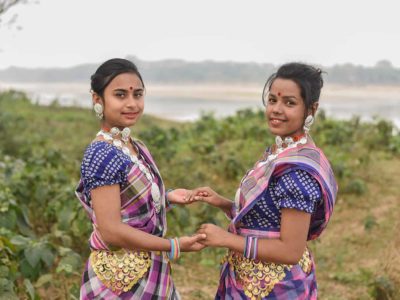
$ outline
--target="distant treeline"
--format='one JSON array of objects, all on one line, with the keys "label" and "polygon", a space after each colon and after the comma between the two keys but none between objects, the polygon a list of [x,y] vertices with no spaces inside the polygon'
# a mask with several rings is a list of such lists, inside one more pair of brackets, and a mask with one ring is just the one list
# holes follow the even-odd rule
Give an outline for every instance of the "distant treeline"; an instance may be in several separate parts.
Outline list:
[{"label": "distant treeline", "polygon": [[[135,57],[127,57],[138,65],[146,82],[159,83],[263,83],[271,73],[278,67],[272,64],[225,62],[206,61],[200,62],[189,62],[182,60],[143,61]],[[327,67],[319,66],[326,72],[325,76],[326,82],[331,83],[355,85],[378,84],[400,84],[400,68],[396,68],[387,60],[378,61],[375,66],[371,67],[349,64],[335,65],[331,67]],[[0,81],[11,82],[88,82],[91,74],[93,74],[99,64],[84,64],[78,66],[67,68],[38,68],[32,69],[13,67],[4,70],[0,70]]]}]

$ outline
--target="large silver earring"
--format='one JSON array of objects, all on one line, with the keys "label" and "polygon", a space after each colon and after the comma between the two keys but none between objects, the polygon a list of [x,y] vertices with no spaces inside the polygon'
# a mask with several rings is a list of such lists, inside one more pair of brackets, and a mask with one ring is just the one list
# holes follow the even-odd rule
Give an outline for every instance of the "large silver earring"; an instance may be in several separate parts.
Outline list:
[{"label": "large silver earring", "polygon": [[308,115],[305,120],[304,123],[304,124],[303,128],[306,134],[308,134],[308,132],[309,132],[312,125],[314,121],[314,117],[312,115]]},{"label": "large silver earring", "polygon": [[93,107],[94,111],[95,111],[96,115],[99,119],[103,119],[103,106],[99,103],[95,103]]}]

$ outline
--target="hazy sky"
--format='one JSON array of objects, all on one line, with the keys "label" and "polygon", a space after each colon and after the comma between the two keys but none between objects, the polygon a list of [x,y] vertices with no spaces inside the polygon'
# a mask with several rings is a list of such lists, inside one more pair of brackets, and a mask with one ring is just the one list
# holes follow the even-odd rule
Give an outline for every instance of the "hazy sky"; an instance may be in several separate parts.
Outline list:
[{"label": "hazy sky", "polygon": [[[18,5],[12,8],[3,16],[0,25],[0,69],[10,66],[41,67],[68,66],[90,62],[98,63],[112,57],[122,57],[134,55],[143,60],[155,60],[171,58],[199,61],[208,59],[219,61],[251,61],[278,64],[288,61],[297,60],[330,66],[337,63],[350,63],[370,66],[383,59],[390,60],[396,67],[400,67],[400,0],[249,0],[245,1],[225,0],[159,0],[125,0],[39,0],[39,4]],[[15,24],[7,25],[16,13],[18,16]]]}]

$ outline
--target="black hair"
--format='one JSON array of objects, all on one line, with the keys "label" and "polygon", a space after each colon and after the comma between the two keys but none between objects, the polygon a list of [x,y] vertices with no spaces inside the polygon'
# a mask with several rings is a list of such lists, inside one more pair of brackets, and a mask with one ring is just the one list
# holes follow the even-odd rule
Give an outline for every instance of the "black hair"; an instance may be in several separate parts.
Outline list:
[{"label": "black hair", "polygon": [[267,91],[270,91],[271,86],[276,78],[288,79],[293,81],[297,84],[300,89],[301,93],[301,97],[303,98],[306,110],[306,111],[310,109],[314,103],[318,102],[323,85],[322,70],[313,66],[307,64],[291,62],[280,66],[278,70],[269,77],[264,86],[262,97],[263,102],[265,106],[265,95]]},{"label": "black hair", "polygon": [[104,91],[110,82],[117,76],[123,73],[132,73],[138,76],[144,88],[143,80],[135,64],[129,60],[118,58],[115,58],[108,60],[99,66],[95,73],[91,77],[91,90],[103,98]]}]

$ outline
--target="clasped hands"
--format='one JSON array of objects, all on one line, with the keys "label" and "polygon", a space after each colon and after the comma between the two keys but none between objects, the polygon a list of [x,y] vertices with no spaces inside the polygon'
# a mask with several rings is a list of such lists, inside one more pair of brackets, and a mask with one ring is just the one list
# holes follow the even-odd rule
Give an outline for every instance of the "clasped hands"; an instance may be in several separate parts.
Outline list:
[{"label": "clasped hands", "polygon": [[191,190],[181,188],[175,189],[169,192],[168,193],[168,201],[173,204],[185,205],[190,204],[194,202],[204,202],[214,206],[218,206],[218,201],[219,195],[209,187],[202,187]]},{"label": "clasped hands", "polygon": [[[198,251],[208,246],[215,247],[225,247],[231,233],[224,229],[213,224],[202,224],[197,231],[191,238],[191,240],[182,240],[189,237],[184,237],[180,238],[181,245],[187,246],[188,251]],[[168,193],[168,201],[173,204],[185,205],[197,202],[203,202],[219,208],[223,198],[209,187],[201,187],[193,190],[181,189],[176,189]],[[188,241],[189,245],[185,245]]]}]

